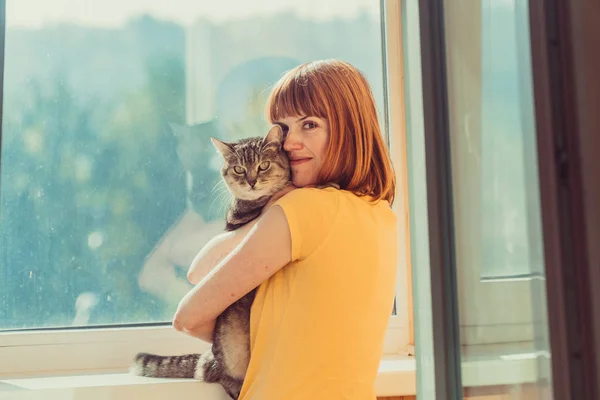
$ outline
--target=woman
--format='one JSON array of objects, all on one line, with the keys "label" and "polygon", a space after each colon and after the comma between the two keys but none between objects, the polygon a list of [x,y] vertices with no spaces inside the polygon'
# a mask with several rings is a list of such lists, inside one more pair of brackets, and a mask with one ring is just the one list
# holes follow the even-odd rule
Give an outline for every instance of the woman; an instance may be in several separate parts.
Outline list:
[{"label": "woman", "polygon": [[[380,131],[375,105],[369,85],[361,73],[349,64],[334,59],[303,64],[285,74],[272,90],[267,106],[269,121],[281,126],[285,134],[284,149],[289,153],[293,184],[276,195],[258,220],[236,231],[222,235],[206,246],[194,261],[188,276],[191,282],[197,285],[181,302],[173,322],[175,328],[206,341],[211,341],[215,318],[231,304],[254,288],[260,285],[251,312],[251,358],[240,400],[345,399],[375,399],[374,382],[382,352],[384,336],[393,303],[397,263],[397,224],[391,205],[394,199],[395,181],[392,166]],[[342,189],[317,189],[313,186],[334,182]]]}]

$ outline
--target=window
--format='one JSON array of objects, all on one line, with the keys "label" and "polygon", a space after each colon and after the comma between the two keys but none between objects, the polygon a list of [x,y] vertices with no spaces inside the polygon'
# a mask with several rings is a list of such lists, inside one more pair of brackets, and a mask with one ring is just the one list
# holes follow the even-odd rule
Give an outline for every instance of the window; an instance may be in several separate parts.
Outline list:
[{"label": "window", "polygon": [[[481,74],[481,174],[481,245],[482,249],[480,274],[482,279],[498,279],[523,278],[539,272],[541,260],[535,260],[535,249],[539,247],[539,226],[529,227],[525,220],[534,223],[531,208],[537,207],[538,195],[537,186],[531,181],[537,173],[536,163],[530,162],[535,155],[532,138],[535,131],[533,120],[533,101],[531,87],[531,74],[528,70],[529,47],[524,39],[528,34],[528,23],[521,7],[504,2],[486,0],[481,2]],[[469,131],[474,134],[475,121],[470,119]]]},{"label": "window", "polygon": [[531,279],[532,272],[542,270],[540,209],[538,189],[530,55],[526,39],[529,33],[527,6],[517,6],[511,2],[481,0],[469,2],[462,11],[473,14],[472,24],[464,27],[454,24],[454,14],[459,8],[449,7],[446,29],[448,48],[448,76],[453,186],[459,300],[461,315],[461,340],[464,345],[528,342],[534,339],[534,308]]},{"label": "window", "polygon": [[[50,4],[40,0],[7,1],[7,7],[1,171],[0,278],[0,330],[11,331],[7,343],[22,347],[37,339],[41,344],[94,341],[103,344],[93,353],[114,363],[103,365],[101,360],[85,368],[116,367],[129,357],[138,350],[154,350],[157,343],[175,343],[182,336],[170,333],[169,323],[179,300],[191,287],[184,276],[193,257],[206,241],[223,230],[226,194],[218,173],[219,159],[208,137],[213,136],[231,140],[266,132],[263,110],[268,90],[283,72],[308,59],[338,58],[351,62],[364,72],[373,87],[382,123],[387,122],[381,5],[367,0],[251,3],[243,1],[209,2],[87,2],[64,0]],[[122,335],[120,341],[137,343],[115,351],[115,335]],[[407,323],[396,320],[389,325],[408,335]],[[408,317],[408,302],[404,296],[401,302],[402,318]],[[65,328],[77,329],[67,341]],[[43,329],[43,336],[23,332]],[[65,364],[65,370],[79,367]]]},{"label": "window", "polygon": [[422,35],[422,86],[414,85],[422,94],[409,110],[422,126],[413,123],[409,147],[412,196],[427,194],[427,209],[417,202],[411,202],[411,220],[429,227],[427,232],[410,231],[417,243],[414,260],[420,257],[425,265],[415,269],[415,296],[418,307],[418,396],[442,398],[479,397],[517,398],[546,392],[550,380],[549,343],[544,274],[537,152],[529,26],[529,1],[472,0],[448,2],[420,2],[418,11],[412,6],[412,15],[419,12]]}]

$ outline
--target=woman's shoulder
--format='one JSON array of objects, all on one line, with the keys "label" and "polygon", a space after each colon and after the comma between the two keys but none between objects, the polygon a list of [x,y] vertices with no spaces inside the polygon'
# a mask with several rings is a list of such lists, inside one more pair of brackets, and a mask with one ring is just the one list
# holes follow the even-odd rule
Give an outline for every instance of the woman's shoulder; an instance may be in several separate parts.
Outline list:
[{"label": "woman's shoulder", "polygon": [[293,215],[302,220],[317,220],[324,224],[333,220],[338,213],[340,206],[340,195],[339,190],[332,188],[298,188],[286,194],[273,204],[280,206],[288,216]]},{"label": "woman's shoulder", "polygon": [[352,214],[361,213],[359,214],[367,215],[382,223],[388,223],[395,224],[397,220],[395,212],[388,201],[384,199],[377,199],[371,196],[358,194],[350,191],[340,190],[339,194],[342,198],[341,202],[348,205],[348,207],[342,207]]},{"label": "woman's shoulder", "polygon": [[391,210],[391,206],[387,201],[382,199],[380,200],[374,199],[370,196],[366,195],[362,195],[332,186],[323,186],[321,187],[307,187],[295,189],[284,196],[283,198],[287,198],[291,201],[304,202],[309,202],[313,201],[320,202],[330,202],[338,204],[341,201],[349,201],[371,206],[375,206]]},{"label": "woman's shoulder", "polygon": [[385,200],[376,200],[369,196],[356,194],[356,193],[331,186],[323,187],[306,187],[296,189],[288,193],[280,199],[277,203],[285,204],[293,207],[297,206],[303,208],[328,210],[328,213],[341,208],[352,210],[354,212],[362,210],[366,212],[371,212],[375,211],[390,216],[390,218],[396,217],[389,203]]},{"label": "woman's shoulder", "polygon": [[287,199],[287,201],[301,204],[312,203],[325,203],[329,202],[338,204],[341,192],[339,189],[332,187],[304,187],[293,190],[281,198],[283,199]]}]

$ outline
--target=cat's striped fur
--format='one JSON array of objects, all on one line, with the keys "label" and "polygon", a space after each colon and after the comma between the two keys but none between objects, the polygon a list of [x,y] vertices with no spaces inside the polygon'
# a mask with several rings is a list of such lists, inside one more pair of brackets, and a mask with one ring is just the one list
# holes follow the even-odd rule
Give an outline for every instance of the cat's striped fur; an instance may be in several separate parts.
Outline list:
[{"label": "cat's striped fur", "polygon": [[[217,319],[211,349],[203,354],[192,354],[177,356],[162,356],[145,353],[138,353],[131,371],[135,374],[150,377],[173,378],[192,378],[209,382],[220,383],[234,400],[238,398],[250,358],[250,341],[249,336],[250,310],[255,294],[254,290],[227,308]],[[286,186],[290,179],[290,170],[288,158],[283,149],[283,132],[279,126],[274,126],[264,138],[248,138],[235,143],[226,143],[212,138],[214,144],[225,160],[220,173],[233,196],[233,200],[226,217],[226,230],[231,231],[237,229],[259,216],[264,206],[272,195]]]}]

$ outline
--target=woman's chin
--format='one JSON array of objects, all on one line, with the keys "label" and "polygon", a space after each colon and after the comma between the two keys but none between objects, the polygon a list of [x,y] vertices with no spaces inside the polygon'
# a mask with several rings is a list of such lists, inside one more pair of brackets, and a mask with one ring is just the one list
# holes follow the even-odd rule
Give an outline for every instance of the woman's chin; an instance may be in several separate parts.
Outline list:
[{"label": "woman's chin", "polygon": [[305,177],[293,177],[292,180],[293,185],[300,188],[308,186],[315,185],[316,181],[316,179],[308,179]]},{"label": "woman's chin", "polygon": [[292,178],[292,184],[297,187],[300,188],[304,186],[303,183],[303,181],[299,179],[296,179]]}]

